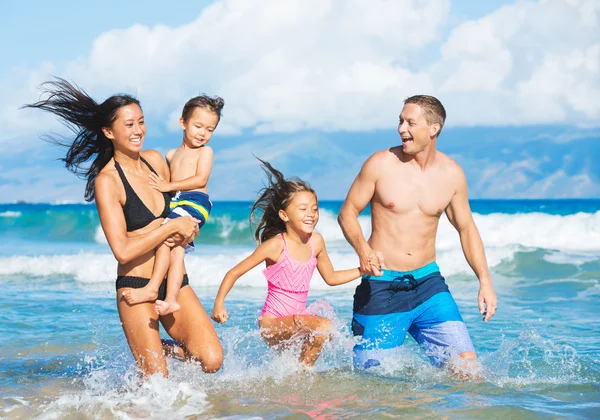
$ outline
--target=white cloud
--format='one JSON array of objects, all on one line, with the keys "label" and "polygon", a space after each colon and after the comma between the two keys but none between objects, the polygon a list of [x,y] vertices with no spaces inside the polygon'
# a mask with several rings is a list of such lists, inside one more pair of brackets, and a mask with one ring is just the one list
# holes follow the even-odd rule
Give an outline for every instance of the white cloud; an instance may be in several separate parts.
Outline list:
[{"label": "white cloud", "polygon": [[448,104],[454,123],[469,125],[483,124],[496,125],[511,125],[545,123],[598,124],[600,120],[600,73],[598,69],[600,61],[599,23],[600,3],[595,0],[541,0],[534,3],[521,1],[504,7],[477,21],[467,21],[453,29],[442,48],[442,59],[434,66],[435,82]]},{"label": "white cloud", "polygon": [[[221,0],[206,8],[194,21],[179,27],[135,25],[129,28],[107,31],[95,40],[87,57],[78,58],[57,70],[52,62],[21,74],[16,81],[2,88],[10,93],[0,98],[0,123],[4,128],[1,139],[47,127],[31,123],[31,115],[14,112],[21,103],[35,101],[34,86],[54,73],[75,81],[99,99],[121,90],[138,94],[149,117],[164,119],[164,126],[175,131],[181,107],[188,98],[201,92],[222,95],[226,101],[221,133],[238,133],[250,129],[256,133],[293,132],[304,129],[365,131],[393,126],[403,98],[416,93],[437,94],[449,110],[449,125],[557,123],[596,124],[600,121],[600,82],[599,3],[595,0],[518,1],[477,20],[463,22],[449,30],[445,26],[450,20],[450,0],[379,0],[367,2],[356,0]],[[432,48],[439,48],[439,57],[423,68],[416,70],[413,63],[422,62]]]}]

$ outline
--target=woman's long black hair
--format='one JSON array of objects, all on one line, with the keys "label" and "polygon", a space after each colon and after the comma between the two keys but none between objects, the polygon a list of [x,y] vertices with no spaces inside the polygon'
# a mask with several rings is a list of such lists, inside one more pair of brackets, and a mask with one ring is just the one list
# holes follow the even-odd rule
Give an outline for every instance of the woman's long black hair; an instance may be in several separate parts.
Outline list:
[{"label": "woman's long black hair", "polygon": [[[68,148],[66,158],[61,158],[67,169],[81,178],[87,180],[85,194],[85,201],[93,201],[95,197],[94,183],[99,171],[113,158],[114,148],[112,141],[105,136],[102,129],[111,127],[117,116],[118,110],[123,107],[132,104],[140,105],[139,101],[132,96],[124,94],[114,95],[99,104],[80,88],[61,78],[55,80],[46,82],[41,85],[42,93],[46,98],[32,104],[25,105],[21,108],[37,108],[55,114],[75,135],[74,139],[57,138],[50,135],[42,137],[47,141]],[[84,164],[97,155],[89,166]]]},{"label": "woman's long black hair", "polygon": [[279,216],[279,210],[286,210],[295,194],[305,191],[313,193],[316,197],[315,191],[305,182],[299,179],[292,179],[286,180],[283,174],[271,166],[271,164],[259,158],[257,158],[261,163],[261,167],[266,174],[268,181],[266,186],[260,191],[259,196],[252,208],[250,215],[250,226],[254,225],[256,219],[259,219],[254,232],[255,239],[258,243],[262,243],[275,236],[286,231],[285,223]]}]

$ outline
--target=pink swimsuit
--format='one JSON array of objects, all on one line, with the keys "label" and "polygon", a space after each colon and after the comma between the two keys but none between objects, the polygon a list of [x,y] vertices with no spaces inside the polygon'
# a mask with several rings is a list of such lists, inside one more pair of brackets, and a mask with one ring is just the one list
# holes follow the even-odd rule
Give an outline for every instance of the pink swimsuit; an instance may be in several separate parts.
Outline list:
[{"label": "pink swimsuit", "polygon": [[317,264],[317,262],[312,245],[309,239],[309,244],[311,251],[311,257],[305,262],[298,262],[292,259],[288,253],[283,235],[280,235],[283,245],[283,251],[279,261],[263,270],[268,283],[268,291],[265,303],[260,316],[267,315],[272,315],[278,317],[301,314],[306,308],[306,303],[311,279]]}]

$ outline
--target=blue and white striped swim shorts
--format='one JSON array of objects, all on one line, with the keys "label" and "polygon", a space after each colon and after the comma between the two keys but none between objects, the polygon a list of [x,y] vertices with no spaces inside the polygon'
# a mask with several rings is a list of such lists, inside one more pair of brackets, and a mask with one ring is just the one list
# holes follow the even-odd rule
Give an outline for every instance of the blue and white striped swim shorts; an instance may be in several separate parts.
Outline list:
[{"label": "blue and white striped swim shorts", "polygon": [[363,368],[379,365],[381,360],[391,356],[396,348],[403,344],[407,332],[423,347],[432,364],[442,367],[446,360],[466,352],[475,352],[465,324],[442,276],[437,264],[433,262],[419,269],[408,272],[400,272],[383,269],[383,276],[364,276],[354,295],[354,303],[352,329],[355,336],[362,336],[362,340],[354,347],[354,363],[356,367]]},{"label": "blue and white striped swim shorts", "polygon": [[[173,219],[184,216],[190,216],[199,220],[198,226],[200,228],[208,221],[210,213],[212,209],[212,204],[207,193],[202,192],[192,191],[190,192],[178,192],[171,201],[170,206],[171,211],[165,220]],[[190,242],[186,248],[186,252],[192,252],[194,249],[194,243]]]}]

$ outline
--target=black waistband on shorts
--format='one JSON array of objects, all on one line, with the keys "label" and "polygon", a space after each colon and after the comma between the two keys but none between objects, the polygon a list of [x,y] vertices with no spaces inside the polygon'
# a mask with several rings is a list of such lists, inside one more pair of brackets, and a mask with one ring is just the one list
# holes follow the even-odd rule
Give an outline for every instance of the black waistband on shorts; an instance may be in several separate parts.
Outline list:
[{"label": "black waistband on shorts", "polygon": [[435,272],[418,279],[411,275],[401,276],[390,281],[378,281],[377,277],[369,276],[364,276],[361,282],[357,287],[355,292],[354,299],[353,312],[365,315],[383,315],[392,313],[407,312],[415,308],[437,293],[450,291],[443,277],[439,272]]}]

